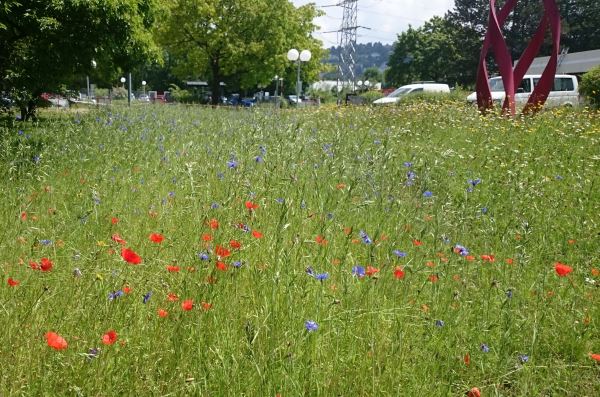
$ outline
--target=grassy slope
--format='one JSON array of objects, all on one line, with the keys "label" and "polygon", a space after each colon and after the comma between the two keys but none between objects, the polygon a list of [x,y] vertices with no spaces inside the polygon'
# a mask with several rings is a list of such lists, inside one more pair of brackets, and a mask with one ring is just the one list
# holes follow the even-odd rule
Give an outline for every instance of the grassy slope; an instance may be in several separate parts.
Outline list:
[{"label": "grassy slope", "polygon": [[[4,198],[0,204],[4,227],[0,231],[0,316],[4,325],[0,331],[0,394],[162,395],[167,394],[246,395],[458,395],[477,385],[485,395],[597,395],[599,370],[587,353],[600,353],[598,287],[584,281],[598,265],[599,157],[600,122],[597,114],[558,110],[520,121],[479,117],[475,111],[461,106],[417,102],[403,107],[351,109],[322,108],[303,112],[219,111],[177,107],[152,107],[52,119],[37,126],[27,125],[5,128],[0,157]],[[209,262],[201,262],[196,254],[238,239],[243,247],[224,262],[245,261],[244,267],[217,271],[213,254]],[[141,266],[126,265],[118,254],[121,247],[110,239],[117,232],[145,259]],[[42,335],[52,329],[69,341],[68,350],[58,353],[47,347]],[[374,277],[354,278],[350,270],[356,265],[371,265],[381,270]],[[51,257],[55,268],[46,274],[29,269],[28,262]],[[182,312],[179,302],[167,302],[168,292],[196,301],[194,311]],[[556,261],[570,264],[575,270],[568,278],[558,278],[553,268]],[[117,345],[103,346],[99,338],[111,328],[119,334]],[[455,244],[466,246],[475,258],[472,262],[450,251]],[[241,222],[265,235],[259,240],[233,226]],[[331,277],[321,283],[305,274],[308,266]],[[128,285],[133,291],[111,302],[107,294]],[[163,233],[167,239],[159,246],[147,240],[151,232]],[[303,326],[306,320],[316,320],[320,329],[308,334]],[[243,206],[248,199],[261,205],[253,214]],[[84,354],[94,346],[103,351],[90,361]],[[403,281],[393,278],[396,265],[407,273]],[[208,248],[199,237],[208,232],[215,238]],[[358,232],[367,232],[374,243],[364,245]],[[206,222],[218,218],[220,228],[212,232]],[[181,273],[167,273],[166,265],[181,265]],[[262,162],[255,161],[260,145],[266,149]],[[411,186],[406,185],[408,170],[417,174]],[[327,238],[327,246],[314,243],[317,234]],[[9,275],[22,283],[16,287],[6,285]],[[159,307],[170,311],[167,319],[157,317]],[[483,181],[468,192],[468,179]],[[495,255],[494,263],[481,260],[480,255]],[[393,254],[395,248],[409,254],[402,259]],[[154,292],[147,304],[142,303],[142,294]],[[214,305],[206,312],[200,306],[201,300]],[[237,168],[229,169],[226,161],[236,158]],[[467,352],[472,360],[467,368],[462,359]],[[529,361],[521,365],[521,354],[529,355]],[[71,276],[77,266],[83,277]],[[18,219],[25,210],[28,220]]]}]

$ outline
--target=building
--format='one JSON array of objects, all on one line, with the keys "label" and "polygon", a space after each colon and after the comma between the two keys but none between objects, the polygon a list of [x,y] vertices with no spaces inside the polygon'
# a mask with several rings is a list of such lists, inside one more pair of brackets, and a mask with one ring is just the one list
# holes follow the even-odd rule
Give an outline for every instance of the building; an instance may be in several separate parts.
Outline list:
[{"label": "building", "polygon": [[[594,67],[600,66],[600,48],[599,50],[595,50],[572,53],[562,54],[559,55],[558,65],[556,74],[569,74],[580,75],[588,71]],[[527,74],[542,74],[550,58],[550,56],[535,58],[527,72]]]}]

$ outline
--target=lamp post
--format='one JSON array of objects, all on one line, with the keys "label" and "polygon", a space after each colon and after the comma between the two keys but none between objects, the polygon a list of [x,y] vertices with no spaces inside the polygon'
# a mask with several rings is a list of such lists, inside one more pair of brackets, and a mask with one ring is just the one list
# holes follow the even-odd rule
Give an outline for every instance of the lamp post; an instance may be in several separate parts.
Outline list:
[{"label": "lamp post", "polygon": [[[91,95],[90,84],[89,73],[86,77],[87,89],[87,100],[90,101],[91,99]],[[92,60],[91,63],[92,68],[95,69],[97,65],[97,64],[95,60]]]},{"label": "lamp post", "polygon": [[145,97],[145,87],[147,83],[144,79],[141,83],[143,88],[143,94]]},{"label": "lamp post", "polygon": [[125,77],[121,77],[120,80],[120,81],[123,85],[123,88],[125,88],[125,85],[124,85],[126,81],[126,78]]},{"label": "lamp post", "polygon": [[310,61],[312,55],[309,50],[303,50],[299,53],[297,49],[290,49],[287,54],[288,61],[297,62],[297,74],[296,97],[296,104],[299,104],[300,98],[301,87],[300,74],[301,62],[306,62]]}]

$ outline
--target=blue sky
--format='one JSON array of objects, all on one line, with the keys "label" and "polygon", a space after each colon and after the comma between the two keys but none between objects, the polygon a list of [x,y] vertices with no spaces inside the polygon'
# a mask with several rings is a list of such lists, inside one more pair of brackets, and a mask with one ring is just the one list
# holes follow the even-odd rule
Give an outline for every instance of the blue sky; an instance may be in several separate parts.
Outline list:
[{"label": "blue sky", "polygon": [[[395,41],[397,34],[407,29],[410,24],[416,28],[435,15],[443,15],[454,6],[454,0],[358,0],[358,25],[372,28],[368,30],[359,28],[357,41],[361,43],[378,41],[391,44]],[[324,47],[330,47],[337,44],[338,38],[336,33],[320,33],[327,31],[337,30],[341,26],[342,18],[341,7],[325,7],[321,9],[327,14],[317,19],[315,23],[321,27],[320,31],[316,32],[315,36],[323,42]],[[296,6],[312,2],[319,7],[336,4],[342,0],[291,0]]]}]

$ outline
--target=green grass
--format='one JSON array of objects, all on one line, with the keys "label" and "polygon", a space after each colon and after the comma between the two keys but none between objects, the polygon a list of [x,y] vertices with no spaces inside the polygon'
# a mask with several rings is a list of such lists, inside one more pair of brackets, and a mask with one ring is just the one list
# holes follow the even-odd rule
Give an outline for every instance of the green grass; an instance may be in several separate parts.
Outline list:
[{"label": "green grass", "polygon": [[[600,394],[600,368],[588,353],[600,353],[598,276],[600,193],[600,114],[559,109],[526,119],[484,118],[465,104],[415,101],[403,106],[288,110],[226,110],[176,106],[152,106],[75,114],[51,114],[40,124],[9,124],[0,130],[0,169],[2,185],[0,244],[0,395],[189,395],[458,396],[477,386],[484,396],[592,396]],[[111,239],[116,232],[144,259],[142,265],[128,265],[120,256],[121,245]],[[228,247],[231,239],[243,245],[222,261],[229,266],[226,272],[216,269],[215,244]],[[70,346],[55,352],[43,337],[50,330],[62,335]],[[48,272],[30,269],[29,262],[49,257],[55,266]],[[360,278],[352,274],[353,266],[376,267],[380,272]],[[553,267],[559,261],[575,269],[566,277],[558,277]],[[113,328],[119,337],[114,345],[102,345],[102,335]],[[330,276],[321,282],[307,274],[307,267]],[[456,243],[468,248],[471,259],[452,252]],[[111,301],[108,295],[127,286],[132,291]],[[147,236],[155,232],[166,236],[161,244],[152,243]],[[181,310],[183,299],[194,299],[192,311]],[[263,234],[259,239],[239,227],[240,223]],[[305,321],[317,321],[319,330],[307,332]],[[101,348],[95,359],[86,356],[90,348]],[[246,200],[260,205],[254,212],[245,207]],[[169,264],[181,267],[179,274],[166,271]],[[403,279],[393,277],[398,266],[406,273]],[[169,311],[167,319],[157,316],[159,308]],[[219,229],[209,228],[210,219],[218,219]],[[177,303],[167,300],[169,292],[179,296]],[[198,258],[203,251],[210,254],[209,262]],[[149,290],[153,293],[146,304],[141,299]],[[202,241],[202,234],[211,234],[213,242]],[[494,262],[482,260],[481,255],[493,255]],[[327,244],[317,244],[317,236],[325,237]],[[9,287],[8,277],[21,282]],[[474,188],[468,180],[482,179]],[[206,311],[200,302],[213,304]],[[365,232],[373,242],[363,242]]]}]

